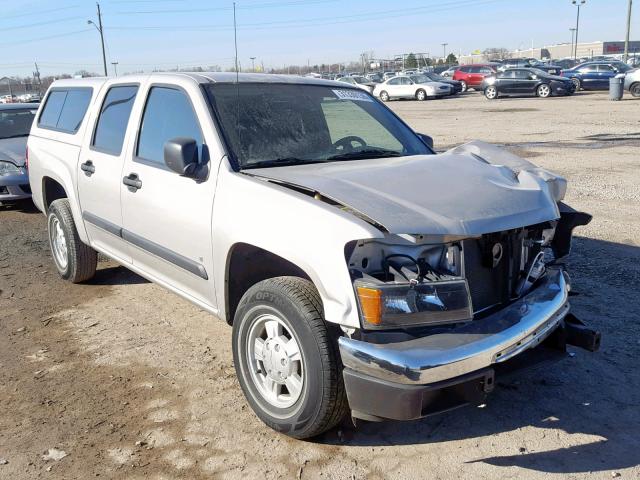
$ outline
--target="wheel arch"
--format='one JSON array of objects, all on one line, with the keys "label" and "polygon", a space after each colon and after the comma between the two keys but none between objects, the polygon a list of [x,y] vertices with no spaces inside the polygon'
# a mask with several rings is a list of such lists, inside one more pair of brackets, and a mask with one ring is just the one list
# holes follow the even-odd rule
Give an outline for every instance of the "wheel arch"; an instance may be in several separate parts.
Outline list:
[{"label": "wheel arch", "polygon": [[70,198],[64,186],[58,180],[48,176],[43,176],[42,181],[42,200],[45,213],[48,213],[51,203],[56,200],[63,198]]},{"label": "wheel arch", "polygon": [[304,269],[292,262],[274,253],[249,243],[240,242],[233,245],[228,252],[225,270],[224,298],[225,302],[225,319],[229,325],[233,324],[234,316],[240,301],[245,292],[258,282],[271,278],[283,276],[292,276],[306,279],[317,287],[309,274]]}]

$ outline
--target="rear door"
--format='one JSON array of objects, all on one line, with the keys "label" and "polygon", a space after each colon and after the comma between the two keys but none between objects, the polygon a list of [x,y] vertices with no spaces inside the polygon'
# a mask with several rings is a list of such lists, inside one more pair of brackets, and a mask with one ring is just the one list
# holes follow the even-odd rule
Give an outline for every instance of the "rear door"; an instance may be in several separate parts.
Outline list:
[{"label": "rear door", "polygon": [[[206,137],[204,131],[215,132],[206,102],[198,85],[186,79],[181,85],[151,84],[144,93],[145,100],[140,110],[134,113],[137,118],[121,181],[127,178],[138,182],[136,187],[126,185],[122,189],[123,238],[129,242],[134,266],[156,281],[194,300],[215,308],[215,292],[213,283],[212,214],[218,162],[215,169],[211,168],[208,145],[218,145],[217,138]],[[179,175],[165,166],[163,150],[166,142],[177,137],[193,138],[198,143],[201,162],[210,164],[208,176],[205,180],[197,180]],[[218,147],[212,149],[219,158]]]},{"label": "rear door", "polygon": [[609,85],[609,80],[615,76],[617,72],[611,65],[603,64],[597,65],[598,75],[598,88],[607,89]]},{"label": "rear door", "polygon": [[519,95],[531,94],[535,92],[536,86],[539,80],[532,78],[534,75],[530,70],[519,69],[514,71],[514,93],[521,94]]},{"label": "rear door", "polygon": [[391,98],[401,98],[403,94],[402,91],[402,77],[394,77],[387,82],[385,88],[382,90],[386,90]]},{"label": "rear door", "polygon": [[599,80],[598,78],[597,65],[587,65],[579,69],[580,74],[579,77],[581,81],[583,88],[588,89],[598,88]]},{"label": "rear door", "polygon": [[510,94],[514,94],[514,85],[515,81],[514,74],[515,76],[514,70],[506,70],[497,74],[496,81],[496,85],[500,93]]},{"label": "rear door", "polygon": [[104,87],[98,100],[101,106],[98,115],[94,113],[89,125],[93,128],[91,135],[87,134],[81,151],[77,174],[79,198],[88,235],[93,245],[119,261],[125,263],[131,263],[129,248],[120,236],[122,223],[121,202],[122,171],[126,149],[125,136],[132,110],[139,88],[138,84],[111,84]]}]

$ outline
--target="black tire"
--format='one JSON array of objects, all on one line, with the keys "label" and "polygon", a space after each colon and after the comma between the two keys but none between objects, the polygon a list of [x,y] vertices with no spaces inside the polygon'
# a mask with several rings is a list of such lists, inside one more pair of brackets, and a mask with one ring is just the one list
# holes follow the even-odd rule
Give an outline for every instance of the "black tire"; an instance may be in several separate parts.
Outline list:
[{"label": "black tire", "polygon": [[[78,234],[72,214],[68,199],[64,198],[53,201],[49,207],[47,219],[50,246],[54,263],[61,277],[73,283],[79,283],[90,279],[95,275],[97,264],[97,252],[89,246],[82,242]],[[61,228],[66,244],[66,265],[60,263],[54,250],[54,236],[51,228],[57,223]]]},{"label": "black tire", "polygon": [[491,86],[487,86],[484,90],[484,94],[486,98],[490,100],[494,100],[498,98],[498,90],[496,86],[490,85]]},{"label": "black tire", "polygon": [[[320,297],[313,284],[307,280],[295,277],[277,277],[262,281],[250,288],[243,296],[234,317],[232,343],[235,367],[238,379],[248,403],[260,419],[272,429],[295,438],[308,438],[316,436],[332,428],[342,420],[348,409],[337,342],[338,328],[325,324]],[[288,408],[279,408],[268,401],[260,391],[252,372],[263,373],[247,361],[250,355],[248,345],[253,327],[265,315],[276,315],[291,332],[298,344],[305,374],[301,393],[296,402]]]},{"label": "black tire", "polygon": [[461,92],[466,92],[468,90],[468,86],[466,81],[462,80],[461,81],[461,88],[462,88]]},{"label": "black tire", "polygon": [[571,80],[575,87],[575,91],[577,92],[580,91],[581,87],[581,83],[579,79],[574,77],[570,79]]},{"label": "black tire", "polygon": [[426,91],[423,89],[418,89],[416,92],[415,96],[416,100],[421,101],[427,100],[428,98]]},{"label": "black tire", "polygon": [[550,85],[546,84],[542,83],[544,84],[539,85],[536,90],[536,96],[540,97],[541,98],[547,98],[551,96],[552,96],[552,90]]},{"label": "black tire", "polygon": [[382,102],[386,102],[390,100],[390,98],[387,91],[381,91],[379,97]]},{"label": "black tire", "polygon": [[640,97],[640,82],[638,82],[633,84],[632,84],[629,89],[630,92],[633,97]]}]

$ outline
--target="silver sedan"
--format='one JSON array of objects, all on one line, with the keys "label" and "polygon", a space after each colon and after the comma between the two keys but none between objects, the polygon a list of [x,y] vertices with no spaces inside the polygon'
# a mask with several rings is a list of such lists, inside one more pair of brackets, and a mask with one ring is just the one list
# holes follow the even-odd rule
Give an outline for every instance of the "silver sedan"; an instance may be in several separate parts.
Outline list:
[{"label": "silver sedan", "polygon": [[375,86],[373,94],[381,100],[385,102],[392,99],[415,99],[420,101],[428,99],[446,96],[452,94],[452,89],[450,85],[438,82],[417,83],[407,76],[397,76]]}]

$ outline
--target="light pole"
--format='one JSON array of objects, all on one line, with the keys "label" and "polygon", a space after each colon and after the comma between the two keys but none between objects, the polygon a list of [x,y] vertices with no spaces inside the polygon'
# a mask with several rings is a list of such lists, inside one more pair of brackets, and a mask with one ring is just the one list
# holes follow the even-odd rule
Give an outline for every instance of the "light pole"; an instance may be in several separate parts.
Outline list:
[{"label": "light pole", "polygon": [[252,70],[255,74],[255,61],[256,57],[250,57],[250,58],[252,62]]},{"label": "light pole", "polygon": [[94,26],[100,34],[102,50],[103,63],[104,73],[105,77],[108,76],[106,60],[105,46],[104,41],[103,28],[101,16],[101,12],[99,3],[96,3],[97,6],[98,24],[97,24],[91,20],[88,20],[87,23]]},{"label": "light pole", "polygon": [[579,29],[579,25],[580,7],[586,3],[586,0],[572,0],[572,4],[576,6],[577,6],[576,28],[575,36],[575,40],[574,61],[577,57],[578,39]]},{"label": "light pole", "polygon": [[114,68],[114,72],[116,77],[118,76],[117,67],[117,66],[119,62],[111,62],[111,64],[112,64]]},{"label": "light pole", "polygon": [[626,33],[624,53],[624,60],[626,63],[628,59],[629,49],[629,42],[630,34],[631,20],[632,4],[632,0],[628,0],[627,24]]},{"label": "light pole", "polygon": [[449,43],[443,43],[441,44],[443,47],[443,64],[446,64],[446,48],[448,44]]},{"label": "light pole", "polygon": [[574,38],[576,29],[575,28],[571,28],[569,29],[571,32],[571,55],[573,55],[574,47]]}]

